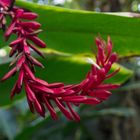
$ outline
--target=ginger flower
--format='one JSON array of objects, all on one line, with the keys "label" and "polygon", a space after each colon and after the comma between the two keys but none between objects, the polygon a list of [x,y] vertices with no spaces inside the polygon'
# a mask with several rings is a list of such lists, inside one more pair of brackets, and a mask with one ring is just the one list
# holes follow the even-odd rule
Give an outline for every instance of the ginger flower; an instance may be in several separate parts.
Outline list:
[{"label": "ginger flower", "polygon": [[[10,43],[9,46],[11,49],[9,56],[14,56],[13,60],[10,64],[12,67],[10,71],[0,80],[4,81],[18,73],[18,78],[13,87],[11,91],[11,99],[16,95],[14,94],[19,94],[23,88],[25,89],[27,100],[30,110],[34,113],[36,112],[44,118],[47,109],[50,113],[51,117],[56,120],[58,118],[54,107],[54,103],[58,107],[61,112],[65,115],[67,119],[72,120],[79,121],[80,119],[79,115],[74,111],[73,107],[82,104],[95,105],[100,103],[104,100],[107,100],[111,94],[110,90],[114,89],[118,87],[118,85],[110,84],[104,84],[104,81],[118,73],[119,69],[110,74],[109,72],[112,66],[117,60],[117,54],[112,52],[112,43],[109,37],[107,43],[100,38],[96,38],[96,43],[98,51],[96,57],[96,62],[91,62],[91,69],[88,73],[85,79],[78,84],[66,85],[63,83],[49,83],[43,80],[36,77],[35,74],[34,67],[38,66],[43,68],[43,66],[37,59],[33,57],[31,53],[31,49],[35,51],[38,54],[43,57],[43,53],[39,51],[37,47],[44,48],[47,46],[37,35],[41,32],[40,28],[41,24],[35,21],[38,15],[34,13],[26,11],[24,9],[13,6],[14,1],[8,0],[0,0],[0,26],[2,29],[6,29],[4,34],[6,42],[12,34],[16,34],[17,38]],[[6,16],[11,16],[11,24],[6,27]]]}]

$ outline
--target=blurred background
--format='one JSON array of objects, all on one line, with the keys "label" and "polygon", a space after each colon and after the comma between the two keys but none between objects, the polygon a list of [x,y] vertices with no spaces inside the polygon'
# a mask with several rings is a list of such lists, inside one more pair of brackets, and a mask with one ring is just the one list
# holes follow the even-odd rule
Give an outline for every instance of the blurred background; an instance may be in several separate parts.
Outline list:
[{"label": "blurred background", "polygon": [[92,11],[105,12],[111,12],[109,11],[114,12],[127,11],[140,12],[140,1],[138,0],[24,0],[27,1],[34,2],[39,4],[43,4],[59,6],[73,9],[80,9]]},{"label": "blurred background", "polygon": [[[59,121],[53,121],[48,115],[45,120],[37,116],[31,114],[29,110],[25,99],[15,103],[12,107],[6,107],[0,110],[0,140],[62,140],[140,140],[140,92],[139,94],[140,86],[140,58],[138,57],[120,59],[119,63],[132,70],[133,70],[134,74],[129,81],[123,84],[121,88],[114,92],[110,99],[99,105],[95,107],[87,106],[82,106],[78,111],[81,117],[81,123],[67,121],[64,116],[60,116]],[[40,4],[53,5],[73,9],[87,10],[91,11],[104,12],[140,12],[140,0],[26,0]],[[7,61],[2,58],[7,53],[0,49],[0,61]]]}]

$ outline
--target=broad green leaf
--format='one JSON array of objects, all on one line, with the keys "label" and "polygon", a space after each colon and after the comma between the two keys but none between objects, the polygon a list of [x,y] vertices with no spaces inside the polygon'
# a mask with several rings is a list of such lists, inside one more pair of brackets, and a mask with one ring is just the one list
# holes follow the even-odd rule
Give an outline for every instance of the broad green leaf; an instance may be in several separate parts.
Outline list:
[{"label": "broad green leaf", "polygon": [[85,11],[71,10],[63,8],[60,8],[52,6],[38,5],[37,4],[20,1],[17,0],[16,5],[21,6],[39,14],[38,20],[42,25],[42,29],[44,30],[40,35],[41,38],[47,43],[48,47],[62,52],[74,54],[85,53],[91,53],[95,46],[93,41],[95,37],[99,34],[105,38],[109,35],[110,35],[113,41],[114,45],[114,50],[121,56],[139,55],[140,53],[139,45],[140,43],[140,19],[138,18],[123,17],[121,16],[107,14],[103,13],[89,12]]}]

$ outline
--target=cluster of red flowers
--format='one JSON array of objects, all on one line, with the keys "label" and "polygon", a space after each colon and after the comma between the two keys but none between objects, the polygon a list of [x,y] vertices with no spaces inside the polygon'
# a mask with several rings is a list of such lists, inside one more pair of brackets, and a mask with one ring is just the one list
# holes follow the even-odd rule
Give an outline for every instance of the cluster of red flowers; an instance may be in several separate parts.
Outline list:
[{"label": "cluster of red flowers", "polygon": [[[53,105],[55,104],[66,117],[70,120],[75,120],[79,122],[80,118],[77,113],[73,110],[72,106],[77,106],[81,104],[86,104],[95,105],[100,103],[108,98],[111,94],[110,90],[114,89],[118,87],[118,85],[108,84],[103,83],[104,80],[113,76],[120,70],[118,69],[110,74],[108,74],[111,67],[113,63],[117,61],[117,57],[116,53],[112,53],[112,43],[109,37],[107,44],[100,38],[96,38],[96,43],[98,51],[96,58],[96,63],[92,62],[92,67],[84,80],[80,84],[72,85],[65,85],[62,83],[54,83],[50,84],[45,81],[35,77],[34,72],[34,66],[44,67],[41,63],[33,57],[31,55],[31,50],[33,50],[41,56],[43,57],[43,54],[36,48],[38,47],[42,48],[46,47],[45,43],[40,39],[36,36],[40,33],[40,26],[41,26],[38,22],[32,21],[37,18],[37,14],[30,12],[18,7],[13,6],[14,0],[0,0],[0,26],[5,32],[5,38],[7,41],[12,34],[16,34],[17,39],[10,43],[9,45],[11,48],[10,57],[14,56],[14,60],[9,65],[13,68],[2,78],[2,82],[12,76],[16,73],[18,73],[18,78],[11,92],[11,99],[15,94],[19,94],[24,86],[26,93],[27,100],[31,111],[39,113],[43,118],[45,115],[45,108],[47,108],[50,114],[53,119],[57,119],[57,115]],[[6,27],[6,16],[10,16],[12,21],[8,27]]]}]

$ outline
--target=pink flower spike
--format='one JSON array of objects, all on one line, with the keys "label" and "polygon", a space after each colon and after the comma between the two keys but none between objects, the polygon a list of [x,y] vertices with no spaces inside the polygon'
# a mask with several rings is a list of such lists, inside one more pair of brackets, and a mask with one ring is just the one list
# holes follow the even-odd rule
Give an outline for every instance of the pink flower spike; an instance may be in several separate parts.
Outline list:
[{"label": "pink flower spike", "polygon": [[[10,64],[10,66],[16,66],[10,70],[2,79],[3,81],[13,76],[17,71],[18,75],[18,79],[14,85],[12,89],[10,97],[13,98],[15,94],[20,94],[23,87],[24,87],[29,107],[32,113],[37,112],[40,116],[45,117],[45,109],[48,109],[52,118],[56,120],[58,118],[57,114],[53,105],[57,106],[60,111],[70,120],[80,121],[80,117],[74,110],[72,107],[75,106],[79,107],[81,104],[96,105],[107,99],[111,94],[110,90],[114,89],[119,87],[119,85],[111,84],[103,84],[106,79],[111,77],[118,73],[119,69],[115,70],[113,73],[109,73],[110,70],[113,64],[117,61],[117,54],[112,52],[112,42],[109,36],[107,44],[101,37],[96,38],[97,54],[95,57],[95,62],[90,59],[88,59],[91,64],[91,69],[88,73],[83,81],[77,84],[66,85],[63,83],[49,83],[36,77],[35,74],[35,66],[43,67],[43,65],[35,58],[30,55],[32,55],[31,50],[43,57],[43,53],[39,51],[40,50],[36,47],[45,48],[46,44],[38,36],[41,30],[40,31],[41,24],[33,20],[37,18],[37,14],[33,13],[28,10],[20,8],[16,6],[13,7],[14,0],[0,0],[0,26],[5,32],[5,40],[7,41],[11,35],[15,35],[16,39],[10,43],[11,50],[9,56],[14,56],[13,60]],[[11,18],[11,23],[9,23],[10,27],[6,27],[6,17],[9,16],[8,23]],[[56,104],[52,104],[52,100],[54,103]]]}]

